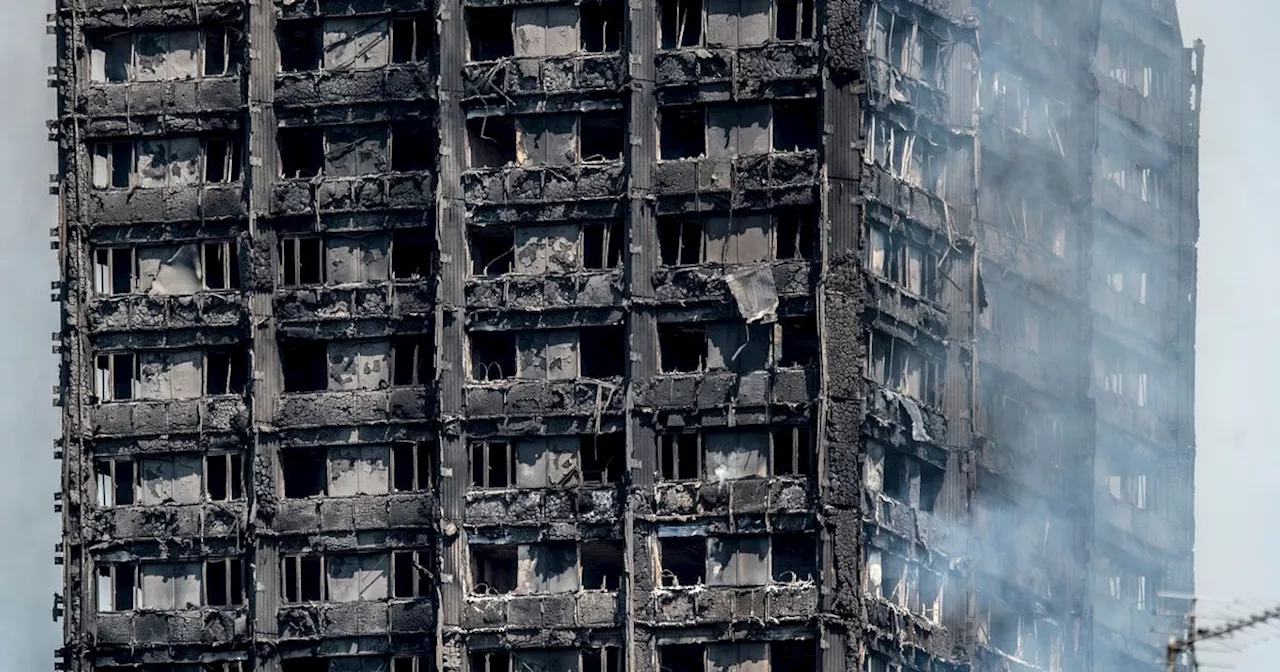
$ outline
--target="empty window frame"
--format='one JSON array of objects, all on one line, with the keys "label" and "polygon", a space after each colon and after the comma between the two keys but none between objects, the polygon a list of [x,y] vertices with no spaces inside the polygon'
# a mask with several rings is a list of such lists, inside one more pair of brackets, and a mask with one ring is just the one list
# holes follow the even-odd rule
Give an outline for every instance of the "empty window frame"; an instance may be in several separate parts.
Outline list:
[{"label": "empty window frame", "polygon": [[112,459],[101,459],[95,462],[96,491],[98,507],[133,505],[137,499],[137,463],[131,458],[116,458]]},{"label": "empty window frame", "polygon": [[136,251],[135,247],[107,247],[94,250],[95,291],[100,294],[109,295],[129,294],[135,291],[138,283],[139,273]]},{"label": "empty window frame", "polygon": [[621,221],[613,220],[609,221],[589,223],[582,225],[582,264],[584,269],[613,269],[621,266],[625,241],[625,231]]},{"label": "empty window frame", "polygon": [[317,236],[287,236],[281,238],[281,283],[286,286],[317,284],[324,282],[325,257],[323,241]]},{"label": "empty window frame", "polygon": [[97,569],[97,611],[102,612],[114,612],[131,611],[141,603],[140,587],[138,577],[138,568],[137,564],[122,563],[118,564],[98,564]]},{"label": "empty window frame", "polygon": [[1167,56],[1131,37],[1117,35],[1107,30],[1108,34],[1098,42],[1098,61],[1111,79],[1147,98],[1167,99],[1170,89],[1170,60]]},{"label": "empty window frame", "polygon": [[703,456],[702,433],[679,433],[677,434],[664,434],[658,437],[660,469],[663,481],[696,480],[702,478],[702,462]]},{"label": "empty window frame", "polygon": [[867,361],[867,375],[874,381],[891,389],[929,404],[936,403],[940,396],[937,387],[941,382],[941,363],[907,341],[873,330],[868,335],[870,356]]},{"label": "empty window frame", "polygon": [[517,345],[515,332],[473,331],[468,334],[471,380],[479,381],[502,380],[516,376]]},{"label": "empty window frame", "polygon": [[768,434],[750,430],[726,431],[706,433],[696,432],[662,434],[656,438],[658,444],[660,473],[663,480],[675,481],[704,479],[709,482],[767,476],[805,476],[811,474],[813,459],[812,435],[809,428],[796,426],[777,429]]},{"label": "empty window frame", "polygon": [[816,213],[811,207],[785,208],[775,213],[745,214],[711,217],[676,215],[662,215],[657,220],[659,244],[662,262],[666,266],[689,265],[703,263],[757,263],[761,261],[812,258],[815,248]]},{"label": "empty window frame", "polygon": [[415,598],[428,597],[434,594],[433,575],[429,568],[432,555],[430,551],[406,550],[392,552],[392,598]]},{"label": "empty window frame", "polygon": [[467,231],[473,276],[494,276],[512,273],[538,275],[571,273],[580,270],[604,270],[621,266],[625,240],[625,232],[622,222],[613,220],[580,224],[522,225],[516,228],[505,226],[472,227]]},{"label": "empty window frame", "polygon": [[513,10],[508,7],[466,7],[465,14],[468,36],[468,61],[486,61],[515,56],[515,45],[513,19]]},{"label": "empty window frame", "polygon": [[241,500],[245,498],[244,485],[245,481],[244,456],[239,453],[220,453],[207,455],[204,461],[204,476],[205,496],[210,501],[230,501]]},{"label": "empty window frame", "polygon": [[619,0],[588,0],[578,5],[580,24],[581,47],[584,52],[614,52],[619,51],[623,35],[624,11],[624,3]]},{"label": "empty window frame", "polygon": [[774,37],[780,41],[811,40],[815,38],[816,13],[814,0],[775,0],[774,15]]},{"label": "empty window frame", "polygon": [[659,20],[659,44],[661,49],[671,49],[702,46],[703,40],[703,0],[660,0],[658,4]]},{"label": "empty window frame", "polygon": [[793,426],[774,429],[771,438],[771,474],[775,476],[784,476],[788,477],[807,476],[813,474],[814,451],[813,434],[809,426]]},{"label": "empty window frame", "polygon": [[480,168],[501,167],[517,163],[517,150],[516,127],[514,118],[509,116],[482,116],[468,118],[466,122],[467,134],[467,155],[469,168]]},{"label": "empty window frame", "polygon": [[126,140],[94,142],[92,148],[93,185],[99,189],[136,187],[145,188],[188,186],[239,181],[242,176],[242,139],[238,135],[225,137],[150,138],[136,141]]},{"label": "empty window frame", "polygon": [[602,484],[622,482],[624,473],[627,469],[625,436],[621,433],[600,433],[579,437],[579,462],[583,484]]},{"label": "empty window frame", "polygon": [[516,152],[515,164],[523,167],[564,166],[621,160],[624,150],[626,121],[623,111],[594,111],[577,114],[533,114],[514,117]]},{"label": "empty window frame", "polygon": [[1109,475],[1104,477],[1106,489],[1113,498],[1130,504],[1136,508],[1143,510],[1148,508],[1148,480],[1146,474],[1138,473],[1125,473],[1127,474]]},{"label": "empty window frame", "polygon": [[325,558],[320,555],[289,555],[282,559],[283,570],[282,577],[284,602],[291,603],[324,601],[326,599]]},{"label": "empty window frame", "polygon": [[429,61],[431,54],[431,38],[435,25],[435,17],[427,15],[393,17],[390,21],[391,59],[392,63],[423,63]]},{"label": "empty window frame", "polygon": [[280,458],[281,477],[285,498],[321,496],[335,497],[385,494],[390,491],[390,446],[383,444],[354,444],[328,447],[291,448],[281,451]]},{"label": "empty window frame", "polygon": [[820,342],[815,314],[809,313],[804,315],[783,317],[779,321],[778,327],[780,342],[778,350],[778,365],[782,367],[796,367],[817,366],[820,355]]},{"label": "empty window frame", "polygon": [[321,601],[336,602],[378,601],[386,599],[389,594],[390,558],[388,554],[350,553],[320,555],[316,554],[289,555],[282,558],[283,572],[284,602],[291,603]]},{"label": "empty window frame", "polygon": [[943,595],[943,576],[918,562],[872,546],[867,546],[865,553],[866,570],[864,587],[868,593],[936,622],[940,621]]},{"label": "empty window frame", "polygon": [[943,148],[891,121],[878,115],[864,112],[863,127],[866,134],[866,146],[863,156],[865,162],[885,169],[892,175],[915,187],[924,188],[939,193],[943,190],[945,174],[945,152]]},{"label": "empty window frame", "polygon": [[923,511],[934,512],[943,484],[944,470],[907,452],[877,442],[867,441],[865,450],[864,484],[871,492],[881,492],[886,496]]},{"label": "empty window frame", "polygon": [[665,372],[691,372],[725,370],[741,374],[766,370],[772,362],[774,334],[773,325],[726,322],[709,323],[661,323],[657,324],[660,353],[660,371]]},{"label": "empty window frame", "polygon": [[138,398],[139,372],[136,355],[132,353],[109,353],[97,355],[95,359],[95,396],[99,402],[126,401]]},{"label": "empty window frame", "polygon": [[868,226],[867,265],[871,272],[896,284],[912,294],[930,299],[935,298],[937,293],[937,257],[926,246],[908,238],[904,232],[891,233],[886,229],[875,224]]},{"label": "empty window frame", "polygon": [[428,337],[404,337],[393,339],[391,345],[392,369],[392,385],[397,386],[430,385],[434,380],[434,342]]},{"label": "empty window frame", "polygon": [[689,587],[705,584],[706,578],[707,537],[659,537],[658,542],[658,555],[660,582],[663,587]]},{"label": "empty window frame", "polygon": [[434,165],[435,158],[433,136],[434,130],[419,120],[406,120],[387,124],[365,124],[323,127],[282,127],[277,134],[283,178],[311,178],[321,175],[336,177],[353,177],[391,172],[412,172],[428,170]]},{"label": "empty window frame", "polygon": [[390,170],[394,172],[418,172],[430,170],[435,164],[436,155],[434,138],[435,130],[430,124],[415,120],[394,122],[390,128],[390,140],[388,150],[390,157]]},{"label": "empty window frame", "polygon": [[909,77],[935,85],[940,83],[942,69],[941,64],[941,45],[938,37],[912,17],[895,13],[876,3],[866,12],[867,50],[870,55],[894,68]]},{"label": "empty window frame", "polygon": [[204,569],[204,582],[205,604],[209,606],[239,606],[245,602],[245,572],[242,560],[238,558],[227,558],[223,559],[206,561]]},{"label": "empty window frame", "polygon": [[[322,237],[311,235],[284,235],[280,241],[280,264],[279,281],[282,286],[298,286],[327,283],[332,284],[371,283],[384,282],[391,278],[397,262],[388,259],[388,251],[395,252],[392,241],[406,242],[401,238],[388,239],[386,234],[333,234]],[[404,251],[412,268],[414,248],[410,242]]]},{"label": "empty window frame", "polygon": [[671,160],[702,157],[707,151],[706,111],[704,106],[663,107],[659,112],[659,137],[660,159]]},{"label": "empty window frame", "polygon": [[624,553],[626,545],[619,541],[594,540],[582,542],[579,548],[581,575],[581,587],[585,590],[616,590],[620,588],[625,569]]},{"label": "empty window frame", "polygon": [[514,445],[506,441],[475,441],[470,444],[470,454],[472,478],[471,483],[474,488],[505,488],[514,487],[516,480],[516,463]]},{"label": "empty window frame", "polygon": [[204,395],[222,395],[243,394],[247,387],[249,376],[248,352],[242,349],[234,350],[212,350],[204,354]]},{"label": "empty window frame", "polygon": [[470,587],[472,595],[499,595],[511,593],[517,589],[517,545],[494,545],[472,544],[467,547],[470,558],[471,583]]},{"label": "empty window frame", "polygon": [[433,488],[435,483],[434,466],[436,443],[428,441],[402,442],[391,443],[391,485],[394,492],[409,492],[427,490]]},{"label": "empty window frame", "polygon": [[282,375],[285,393],[322,391],[329,388],[328,354],[327,342],[322,341],[290,341],[279,342]]},{"label": "empty window frame", "polygon": [[1069,108],[1066,103],[1036,90],[1027,80],[1007,71],[985,71],[983,75],[984,86],[980,90],[980,108],[982,113],[988,115],[1003,128],[1009,129],[1031,138],[1044,141],[1060,155],[1065,155],[1065,144],[1062,137],[1069,120]]},{"label": "empty window frame", "polygon": [[277,141],[280,156],[281,176],[285,178],[313,178],[321,174],[324,168],[326,152],[324,134],[322,129],[310,127],[283,127],[278,130]]},{"label": "empty window frame", "polygon": [[174,80],[224,76],[238,74],[244,59],[244,35],[233,28],[222,26],[211,26],[200,30],[154,31],[109,34],[90,37],[90,81],[95,83]]},{"label": "empty window frame", "polygon": [[434,232],[427,230],[398,230],[393,232],[391,246],[391,267],[392,277],[397,280],[417,280],[431,277],[433,270],[435,242]]}]

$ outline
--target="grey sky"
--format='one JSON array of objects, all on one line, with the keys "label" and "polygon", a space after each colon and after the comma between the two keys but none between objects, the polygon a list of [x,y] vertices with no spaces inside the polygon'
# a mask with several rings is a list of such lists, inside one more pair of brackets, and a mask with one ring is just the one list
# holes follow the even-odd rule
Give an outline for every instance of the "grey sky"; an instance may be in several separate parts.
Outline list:
[{"label": "grey sky", "polygon": [[[1203,615],[1242,614],[1280,601],[1280,538],[1270,517],[1280,511],[1280,441],[1273,441],[1261,423],[1280,410],[1280,389],[1262,385],[1280,370],[1280,315],[1260,293],[1271,291],[1280,258],[1280,226],[1262,202],[1277,193],[1273,160],[1280,152],[1280,71],[1263,51],[1278,47],[1280,4],[1272,0],[1179,0],[1185,39],[1203,38],[1207,44],[1203,127],[1198,362],[1197,577]],[[47,195],[47,176],[56,171],[53,146],[45,141],[44,121],[53,116],[52,96],[44,81],[54,52],[43,26],[53,0],[4,0],[0,15],[0,92],[7,98],[0,108],[0,195],[8,222],[0,227],[0,282],[5,329],[0,335],[8,373],[0,381],[0,422],[5,439],[5,468],[0,469],[0,539],[0,671],[49,670],[61,635],[49,615],[60,574],[52,562],[58,522],[51,510],[59,476],[52,452],[58,417],[50,401],[56,378],[49,335],[58,329],[56,305],[49,301],[49,282],[56,278],[55,256],[48,248],[48,229],[55,224],[55,200]],[[1205,658],[1246,672],[1274,670],[1280,655],[1280,636],[1237,653],[1218,653]],[[1263,638],[1256,636],[1233,641],[1236,646]]]}]

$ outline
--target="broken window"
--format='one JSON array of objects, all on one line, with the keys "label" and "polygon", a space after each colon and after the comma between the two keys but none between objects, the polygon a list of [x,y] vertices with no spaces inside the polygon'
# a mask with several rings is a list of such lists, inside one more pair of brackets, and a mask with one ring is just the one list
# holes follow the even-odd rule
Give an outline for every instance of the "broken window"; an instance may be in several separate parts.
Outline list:
[{"label": "broken window", "polygon": [[417,121],[394,122],[391,127],[391,141],[389,146],[391,170],[399,172],[413,172],[430,170],[434,164],[435,155],[433,137],[435,130],[428,124]]},{"label": "broken window", "polygon": [[134,152],[135,146],[132,141],[96,142],[93,147],[93,180],[95,188],[125,188],[132,186],[136,162]]},{"label": "broken window", "polygon": [[625,544],[615,541],[584,541],[580,549],[580,559],[582,575],[582,588],[588,590],[619,590],[625,569],[624,556]]},{"label": "broken window", "polygon": [[620,111],[583,113],[579,121],[579,154],[583,162],[620,160],[623,156],[627,123],[624,113]]},{"label": "broken window", "polygon": [[90,82],[103,82],[155,81],[189,79],[237,74],[243,59],[243,36],[239,31],[225,26],[212,26],[202,30],[182,30],[161,32],[143,31],[89,37],[90,59]]},{"label": "broken window", "polygon": [[1070,110],[1066,103],[1042,92],[1024,78],[1004,70],[984,71],[982,75],[984,86],[979,89],[979,105],[981,113],[990,116],[1002,127],[1031,138],[1045,142],[1061,155],[1065,155],[1065,144],[1061,135],[1067,130]]},{"label": "broken window", "polygon": [[702,456],[701,435],[694,433],[680,433],[678,434],[665,434],[659,437],[660,447],[660,466],[663,480],[695,480],[701,478],[702,472],[701,460]]},{"label": "broken window", "polygon": [[771,539],[771,561],[772,581],[781,583],[811,581],[817,580],[817,539],[813,534],[794,533],[790,534],[774,534]]},{"label": "broken window", "polygon": [[511,488],[516,482],[516,466],[515,451],[511,443],[503,441],[479,441],[471,443],[472,486],[478,488]]},{"label": "broken window", "polygon": [[516,361],[517,342],[516,334],[511,332],[471,331],[469,335],[471,370],[472,381],[501,380],[515,376],[517,372]]},{"label": "broken window", "polygon": [[287,236],[281,238],[281,285],[292,286],[323,283],[324,279],[325,260],[324,247],[320,238],[313,236]]},{"label": "broken window", "polygon": [[237,138],[211,138],[205,141],[204,163],[204,182],[209,183],[228,183],[237,181],[241,179],[241,152],[242,142]]},{"label": "broken window", "polygon": [[324,571],[325,557],[318,555],[287,555],[282,560],[283,568],[282,577],[284,602],[291,603],[322,601],[326,599],[326,583],[324,579]]},{"label": "broken window", "polygon": [[703,0],[660,0],[658,4],[659,16],[659,42],[662,49],[674,49],[682,47],[702,46]]},{"label": "broken window", "polygon": [[584,649],[581,653],[580,672],[622,672],[624,668],[621,651],[616,647]]},{"label": "broken window", "polygon": [[278,131],[278,140],[282,177],[287,178],[313,178],[319,175],[325,166],[325,138],[322,129],[308,127],[280,127]]},{"label": "broken window", "polygon": [[867,375],[874,381],[898,392],[931,404],[936,402],[938,395],[936,387],[941,380],[939,362],[923,353],[915,346],[903,339],[872,331],[869,335],[869,353]]},{"label": "broken window", "polygon": [[481,276],[501,275],[511,272],[514,267],[515,252],[513,230],[508,227],[470,227],[468,231],[469,250],[472,263],[472,275]]},{"label": "broken window", "polygon": [[874,442],[866,442],[866,460],[864,468],[864,482],[869,490],[882,492],[886,496],[920,510],[933,512],[943,484],[944,470],[909,453]]},{"label": "broken window", "polygon": [[919,611],[926,619],[936,623],[941,623],[942,590],[943,580],[942,575],[925,567],[920,567],[918,573]]},{"label": "broken window", "polygon": [[780,41],[809,40],[814,39],[816,14],[813,0],[775,0],[775,38]]},{"label": "broken window", "polygon": [[228,351],[222,350],[206,352],[204,366],[205,382],[205,394],[210,395],[241,394],[245,391],[249,377],[248,366],[248,353],[243,350]]},{"label": "broken window", "polygon": [[140,504],[151,506],[166,504],[195,504],[200,502],[202,498],[201,478],[203,471],[202,459],[197,455],[164,455],[166,456],[146,457],[138,460]]},{"label": "broken window", "polygon": [[385,17],[356,16],[326,18],[323,22],[323,69],[336,71],[367,70],[387,66],[390,57],[389,22]]},{"label": "broken window", "polygon": [[392,385],[399,386],[429,385],[434,381],[434,347],[433,342],[424,337],[403,337],[392,340],[391,347],[392,370],[393,368]]},{"label": "broken window", "polygon": [[435,446],[432,442],[419,441],[417,442],[394,442],[391,447],[391,458],[392,486],[394,491],[401,492],[420,491],[432,488],[435,482],[433,465]]},{"label": "broken window", "polygon": [[224,242],[206,242],[202,246],[202,262],[200,272],[203,279],[205,288],[212,290],[238,289],[240,285],[240,275],[238,250],[235,242]]},{"label": "broken window", "polygon": [[516,459],[515,486],[522,488],[538,488],[576,486],[579,479],[578,454],[579,440],[573,437],[525,438],[514,443]]},{"label": "broken window", "polygon": [[659,323],[657,326],[660,351],[660,371],[665,372],[696,372],[704,370],[707,364],[708,351],[707,346],[708,327],[702,324],[685,324]]},{"label": "broken window", "polygon": [[580,348],[580,377],[596,379],[618,377],[625,375],[627,356],[627,332],[622,324],[597,327],[585,327],[577,331]]},{"label": "broken window", "polygon": [[509,546],[473,544],[468,547],[471,563],[471,591],[473,595],[499,595],[513,592],[517,586],[517,546]]},{"label": "broken window", "polygon": [[211,501],[231,501],[244,499],[244,459],[240,453],[210,454],[205,459],[205,485],[206,497]]},{"label": "broken window", "polygon": [[99,507],[118,506],[134,505],[136,496],[136,464],[131,458],[97,460],[95,467],[97,499]]},{"label": "broken window", "polygon": [[467,7],[465,10],[468,35],[468,60],[473,61],[488,61],[513,56],[515,52],[512,9],[505,7]]},{"label": "broken window", "polygon": [[800,316],[779,319],[781,335],[779,365],[784,367],[797,366],[813,366],[817,364],[820,352],[820,345],[815,314],[808,314]]},{"label": "broken window", "polygon": [[774,217],[776,259],[813,259],[816,253],[816,245],[817,213],[813,208],[801,207],[799,208],[789,208],[779,212]]},{"label": "broken window", "polygon": [[434,17],[427,15],[393,18],[390,23],[391,49],[391,59],[393,63],[414,63],[427,62],[431,55],[431,36],[435,26]]},{"label": "broken window", "polygon": [[133,564],[100,564],[97,568],[97,606],[99,612],[117,612],[134,610],[140,603],[140,588],[138,580],[138,566]]},{"label": "broken window", "polygon": [[432,274],[433,253],[435,238],[431,231],[423,230],[398,230],[393,232],[391,248],[391,266],[392,276],[397,280],[430,278]]},{"label": "broken window", "polygon": [[112,353],[98,355],[95,360],[95,392],[98,402],[105,402],[129,400],[137,397],[139,381],[139,372],[135,355],[131,353]]},{"label": "broken window", "polygon": [[712,536],[707,539],[707,563],[708,567],[707,584],[713,586],[761,586],[769,583],[769,568],[770,540],[768,536]]},{"label": "broken window", "polygon": [[587,52],[615,52],[619,50],[622,41],[624,20],[623,3],[619,0],[588,0],[581,3],[578,7],[580,19],[581,49]]},{"label": "broken window", "polygon": [[364,390],[383,389],[391,384],[391,343],[387,341],[342,341],[327,343],[328,390]]},{"label": "broken window", "polygon": [[703,537],[661,537],[659,541],[659,554],[661,585],[665,587],[695,586],[705,583],[706,577],[707,539]]},{"label": "broken window", "polygon": [[703,480],[709,483],[717,483],[722,481],[764,477],[768,475],[768,460],[770,436],[764,432],[739,430],[711,432],[701,435],[703,451]]},{"label": "broken window", "polygon": [[326,449],[320,448],[292,448],[280,451],[280,466],[285,498],[299,498],[326,495],[329,479]]},{"label": "broken window", "polygon": [[[350,177],[381,173],[387,170],[391,139],[389,126],[377,124],[326,127],[323,132],[323,141],[325,157],[322,172],[327,176]],[[413,139],[407,132],[405,139],[409,146],[405,153],[405,162],[412,163],[422,160],[422,156],[414,157],[412,147],[424,138]],[[408,122],[401,122],[403,126],[414,127]]]},{"label": "broken window", "polygon": [[864,162],[882,167],[895,177],[913,186],[941,192],[944,186],[946,153],[944,148],[894,122],[874,114],[864,112],[863,127],[865,133],[866,147],[863,154]]},{"label": "broken window", "polygon": [[579,226],[568,224],[553,224],[538,226],[521,225],[514,230],[514,240],[515,252],[513,272],[522,274],[541,275],[552,273],[560,274],[569,273],[581,267],[579,240],[581,230]]},{"label": "broken window", "polygon": [[245,576],[242,559],[237,558],[206,561],[204,571],[204,583],[206,599],[206,604],[210,606],[237,606],[243,604],[245,600],[244,580]]},{"label": "broken window", "polygon": [[706,658],[706,644],[668,644],[658,646],[659,671],[664,672],[705,672]]},{"label": "broken window", "polygon": [[1109,475],[1104,477],[1105,486],[1110,495],[1117,500],[1123,501],[1139,509],[1146,509],[1148,501],[1148,480],[1146,474],[1138,473],[1127,473],[1129,474]]},{"label": "broken window", "polygon": [[625,239],[624,227],[621,221],[614,220],[605,222],[590,223],[582,225],[582,243],[583,247],[582,264],[584,269],[611,269],[621,266]]},{"label": "broken window", "polygon": [[428,597],[434,594],[434,585],[432,581],[432,575],[428,568],[432,553],[425,551],[418,551],[396,551],[392,552],[393,598],[409,598]]},{"label": "broken window", "polygon": [[436,669],[434,659],[430,659],[426,657],[418,656],[420,657],[397,657],[392,659],[391,664],[391,672],[435,672]]},{"label": "broken window", "polygon": [[316,70],[320,68],[323,41],[322,30],[322,22],[315,20],[303,20],[299,21],[281,21],[278,26],[280,62],[283,72],[300,72]]},{"label": "broken window", "polygon": [[821,118],[821,110],[816,100],[796,100],[792,101],[774,103],[772,111],[773,149],[777,151],[797,151],[818,149],[821,144],[822,126],[817,120]]},{"label": "broken window", "polygon": [[320,341],[283,341],[279,343],[281,363],[285,392],[306,392],[326,390],[328,386],[328,355],[326,342]]},{"label": "broken window", "polygon": [[702,245],[703,241],[703,220],[689,219],[678,216],[660,216],[657,221],[662,263],[668,266],[697,264],[703,261]]},{"label": "broken window", "polygon": [[500,116],[468,117],[467,126],[468,168],[500,167],[516,163],[517,155],[516,126],[512,117]]},{"label": "broken window", "polygon": [[769,652],[770,670],[781,672],[818,672],[818,650],[821,645],[812,640],[781,640],[769,642]]},{"label": "broken window", "polygon": [[774,430],[772,434],[772,474],[776,476],[806,476],[812,473],[813,447],[809,427],[787,427]]},{"label": "broken window", "polygon": [[940,39],[913,18],[892,12],[877,3],[872,5],[870,11],[866,13],[867,49],[869,54],[905,75],[935,85],[940,81]]},{"label": "broken window", "polygon": [[1110,78],[1148,98],[1166,98],[1169,90],[1170,72],[1169,60],[1164,54],[1133,39],[1114,35],[1107,35],[1098,42],[1098,63],[1109,74]]},{"label": "broken window", "polygon": [[512,653],[506,651],[491,651],[487,652],[471,652],[469,656],[469,672],[513,672],[513,666]]},{"label": "broken window", "polygon": [[713,263],[757,263],[771,260],[773,256],[772,232],[773,226],[772,218],[765,214],[739,214],[732,216],[713,216],[706,219],[703,224],[704,238],[702,245],[702,261]]},{"label": "broken window", "polygon": [[390,490],[390,446],[383,444],[352,445],[334,446],[328,449],[327,464],[328,479],[323,494],[334,497],[387,494]]},{"label": "broken window", "polygon": [[700,106],[662,108],[659,113],[660,129],[659,133],[660,155],[661,160],[670,160],[699,157],[705,155],[707,147],[705,109]]},{"label": "broken window", "polygon": [[94,260],[95,280],[95,291],[101,294],[115,295],[132,293],[135,289],[138,276],[138,264],[134,247],[108,247],[95,250]]},{"label": "broken window", "polygon": [[622,482],[626,466],[625,457],[626,453],[625,438],[622,433],[599,433],[579,437],[579,461],[581,468],[583,482],[589,484],[596,483],[601,484]]}]

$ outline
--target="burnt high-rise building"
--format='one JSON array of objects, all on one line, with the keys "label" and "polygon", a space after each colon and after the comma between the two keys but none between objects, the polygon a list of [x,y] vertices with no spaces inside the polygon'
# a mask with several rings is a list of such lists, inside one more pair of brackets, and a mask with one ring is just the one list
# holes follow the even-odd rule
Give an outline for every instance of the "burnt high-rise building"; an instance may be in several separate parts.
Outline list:
[{"label": "burnt high-rise building", "polygon": [[1192,593],[1193,391],[1200,48],[1185,49],[1172,0],[517,0],[58,0],[50,25],[58,40],[58,229],[61,377],[64,646],[57,667],[72,672],[891,672],[1163,670],[1166,639],[1187,626],[1184,596]]}]

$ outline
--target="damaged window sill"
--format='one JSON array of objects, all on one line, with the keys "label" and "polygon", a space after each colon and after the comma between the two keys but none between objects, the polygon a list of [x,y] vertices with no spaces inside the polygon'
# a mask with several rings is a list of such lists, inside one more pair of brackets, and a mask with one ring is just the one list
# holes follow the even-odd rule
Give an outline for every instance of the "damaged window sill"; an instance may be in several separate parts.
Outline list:
[{"label": "damaged window sill", "polygon": [[467,99],[536,94],[557,95],[586,91],[602,91],[615,92],[621,87],[624,77],[624,60],[619,52],[585,52],[567,56],[549,57],[513,57],[484,61],[468,61],[464,66],[464,83]]}]

